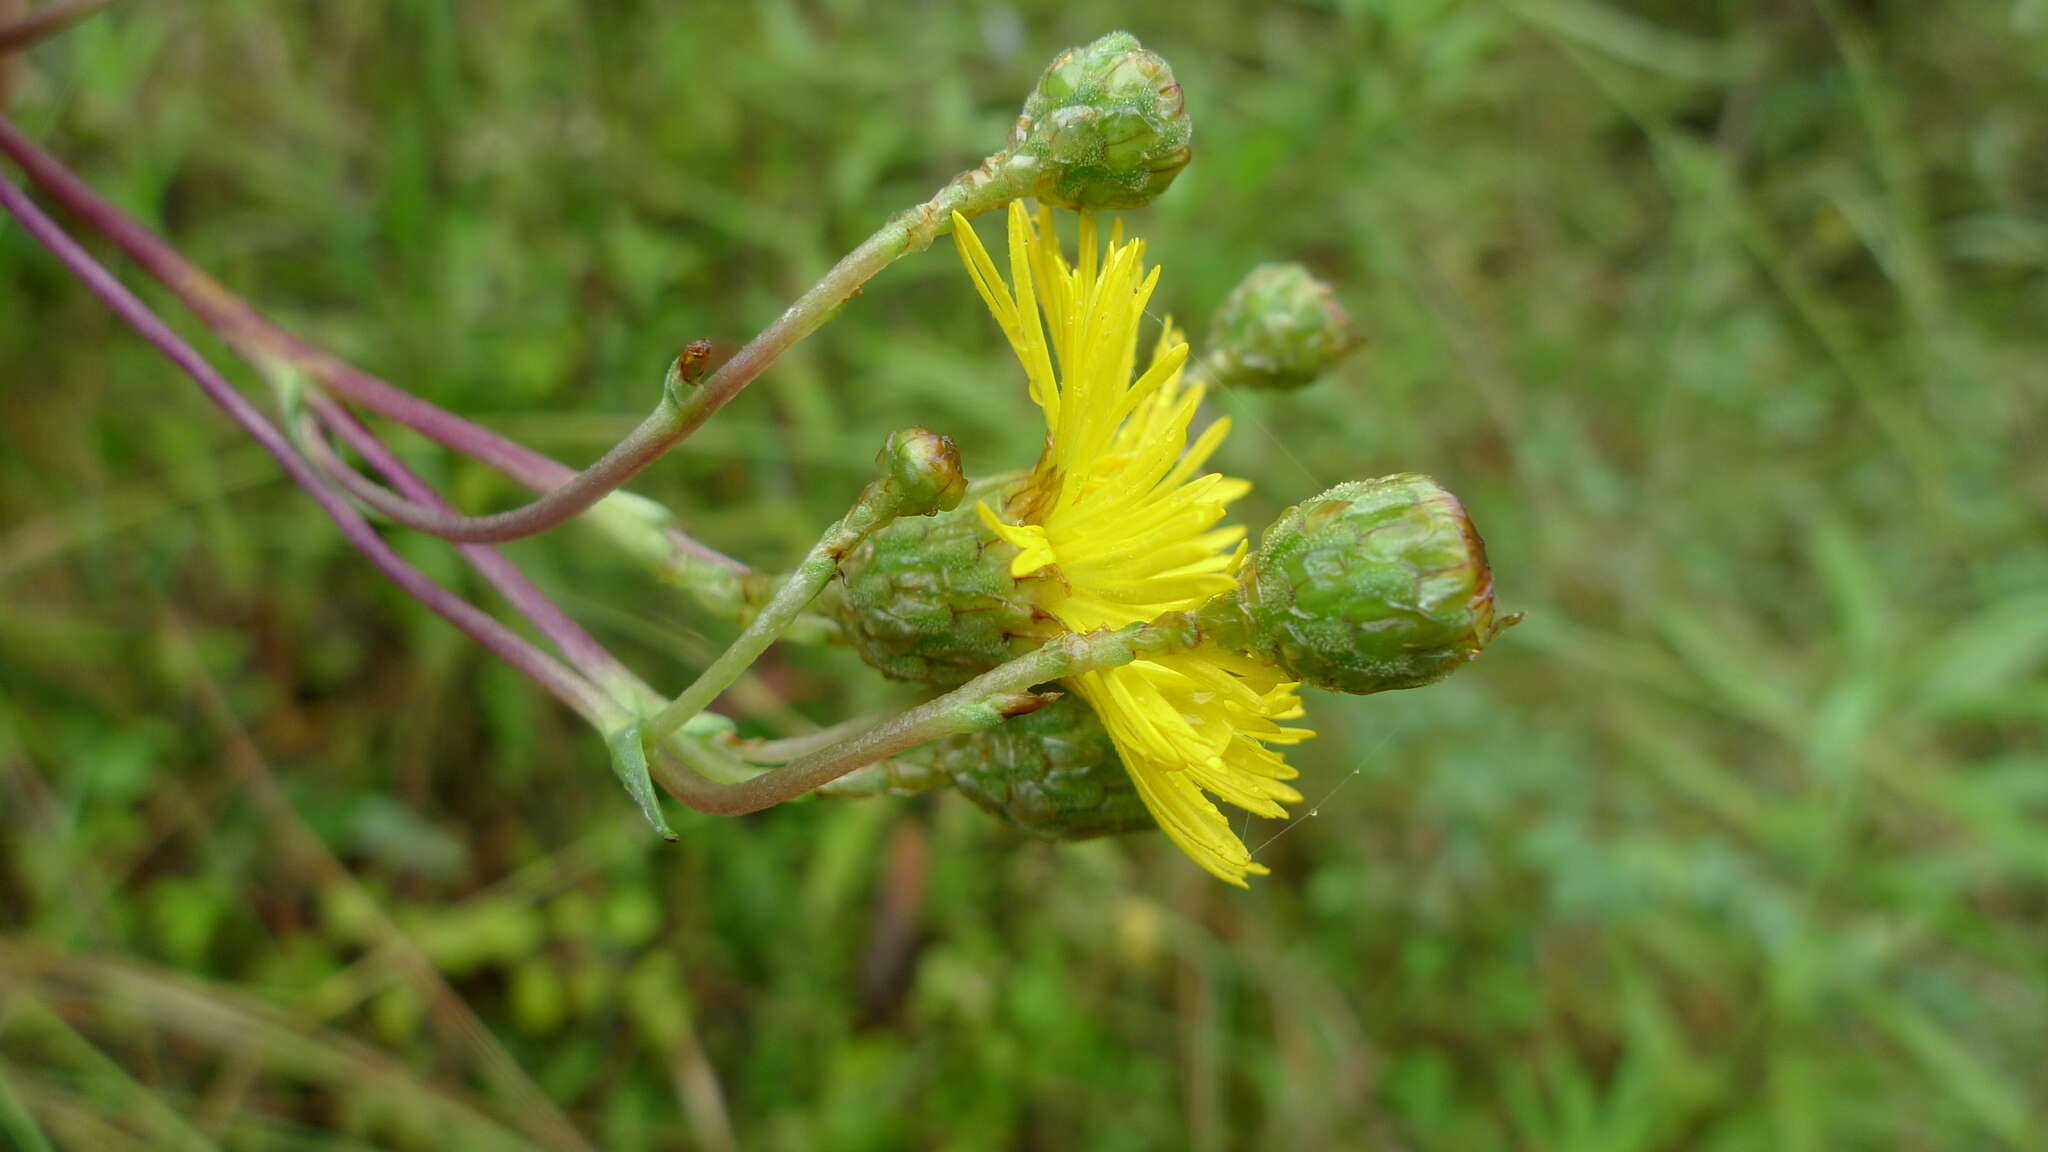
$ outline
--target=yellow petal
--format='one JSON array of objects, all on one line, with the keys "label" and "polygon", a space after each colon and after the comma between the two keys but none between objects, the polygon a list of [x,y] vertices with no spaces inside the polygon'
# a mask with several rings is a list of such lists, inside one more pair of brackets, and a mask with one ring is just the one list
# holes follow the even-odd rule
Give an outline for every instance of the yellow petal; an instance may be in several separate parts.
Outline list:
[{"label": "yellow petal", "polygon": [[[1214,473],[1197,475],[1229,433],[1230,421],[1219,418],[1190,443],[1189,430],[1205,390],[1183,377],[1189,348],[1168,318],[1141,373],[1137,370],[1138,333],[1159,280],[1159,269],[1146,270],[1142,241],[1124,241],[1119,221],[1104,241],[1093,217],[1082,216],[1078,257],[1070,265],[1060,252],[1051,211],[1042,206],[1035,221],[1014,202],[1005,221],[1010,279],[1007,284],[965,220],[955,218],[955,239],[971,278],[1023,364],[1049,430],[1033,483],[1041,494],[1025,523],[1007,523],[984,502],[976,512],[994,535],[1018,548],[1011,575],[1030,580],[1038,602],[1070,631],[1116,627],[1195,607],[1232,590],[1247,547],[1242,527],[1220,524],[1229,504],[1250,490],[1246,482]],[[1286,782],[1297,774],[1274,747],[1297,743],[1313,733],[1281,724],[1302,714],[1295,685],[1276,669],[1240,654],[1204,647],[1075,677],[1070,683],[1099,713],[1139,794],[1169,837],[1205,870],[1234,885],[1263,872],[1212,798],[1276,819],[1302,795]]]}]

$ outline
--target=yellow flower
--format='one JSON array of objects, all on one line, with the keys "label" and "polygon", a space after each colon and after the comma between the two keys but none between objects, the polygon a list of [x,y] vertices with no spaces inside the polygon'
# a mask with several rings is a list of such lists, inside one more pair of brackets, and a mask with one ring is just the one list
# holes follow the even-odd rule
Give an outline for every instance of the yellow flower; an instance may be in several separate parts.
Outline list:
[{"label": "yellow flower", "polygon": [[[1187,432],[1204,390],[1181,377],[1188,349],[1168,319],[1142,375],[1137,373],[1138,328],[1159,276],[1144,269],[1142,240],[1122,241],[1119,224],[1100,253],[1093,218],[1081,216],[1078,262],[1071,267],[1060,253],[1049,210],[1041,209],[1037,226],[1015,202],[1008,215],[1010,278],[1007,284],[964,217],[954,216],[954,235],[969,274],[1027,370],[1031,397],[1045,413],[1048,433],[1030,483],[999,512],[982,503],[978,513],[998,536],[1019,548],[1011,572],[1050,615],[1074,632],[1120,626],[1199,606],[1232,589],[1245,549],[1242,527],[1218,527],[1229,503],[1250,490],[1245,481],[1197,472],[1228,433],[1228,420],[1217,420],[1190,446]],[[1203,868],[1240,887],[1248,874],[1264,874],[1208,794],[1262,816],[1281,817],[1302,796],[1285,782],[1297,774],[1269,745],[1299,742],[1313,733],[1277,723],[1302,715],[1295,684],[1264,663],[1207,644],[1076,677],[1069,683],[1101,717],[1139,793],[1168,836]]]}]

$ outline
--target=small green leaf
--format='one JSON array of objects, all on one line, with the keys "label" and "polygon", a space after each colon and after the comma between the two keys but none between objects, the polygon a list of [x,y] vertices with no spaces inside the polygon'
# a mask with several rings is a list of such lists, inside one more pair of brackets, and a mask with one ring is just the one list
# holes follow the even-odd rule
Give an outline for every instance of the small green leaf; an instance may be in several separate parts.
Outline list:
[{"label": "small green leaf", "polygon": [[610,739],[613,769],[654,830],[666,840],[674,842],[679,838],[665,822],[652,782],[640,723],[636,721],[615,733]]}]

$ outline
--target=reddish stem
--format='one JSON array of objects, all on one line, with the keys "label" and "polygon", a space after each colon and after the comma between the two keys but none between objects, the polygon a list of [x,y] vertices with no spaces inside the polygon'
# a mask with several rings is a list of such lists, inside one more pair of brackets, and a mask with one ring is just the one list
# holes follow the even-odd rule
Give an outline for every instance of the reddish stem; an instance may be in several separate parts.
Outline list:
[{"label": "reddish stem", "polygon": [[[574,665],[599,684],[638,685],[638,680],[615,657],[541,591],[513,562],[491,545],[456,545],[467,560]],[[408,467],[373,432],[341,404],[316,392],[306,396],[307,409],[324,425],[338,435],[406,498],[427,508],[450,510],[436,491]]]},{"label": "reddish stem", "polygon": [[[0,148],[42,189],[113,242],[196,313],[211,330],[251,361],[288,363],[344,398],[493,468],[530,490],[546,495],[578,477],[576,470],[396,387],[309,344],[280,327],[186,259],[140,223],[110,204],[56,159],[38,147],[0,115]],[[737,569],[745,566],[673,529],[666,534],[672,546],[694,558]]]},{"label": "reddish stem", "polygon": [[55,2],[0,24],[0,52],[13,52],[30,46],[52,35],[110,5],[114,0],[57,0]]},{"label": "reddish stem", "polygon": [[11,182],[0,178],[0,207],[4,207],[119,317],[195,381],[206,395],[251,435],[324,510],[351,543],[396,584],[495,655],[541,685],[592,722],[601,723],[611,705],[589,682],[472,604],[445,589],[403,560],[344,498],[327,486],[276,427],[190,346],[86,252]]}]

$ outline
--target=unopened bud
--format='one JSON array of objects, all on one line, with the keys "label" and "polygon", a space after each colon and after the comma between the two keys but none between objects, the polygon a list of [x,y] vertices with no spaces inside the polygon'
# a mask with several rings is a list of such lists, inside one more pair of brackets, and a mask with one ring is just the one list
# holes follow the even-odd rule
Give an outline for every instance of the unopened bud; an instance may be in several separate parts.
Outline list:
[{"label": "unopened bud", "polygon": [[1349,317],[1327,285],[1298,263],[1269,263],[1256,266],[1224,300],[1212,320],[1208,363],[1213,379],[1222,386],[1291,391],[1315,381],[1356,348],[1358,341]]},{"label": "unopened bud", "polygon": [[921,427],[913,426],[892,432],[876,459],[878,471],[896,485],[898,497],[903,501],[902,514],[929,516],[958,507],[967,489],[967,482],[957,448],[950,438]]},{"label": "unopened bud", "polygon": [[952,737],[931,746],[932,766],[950,776],[958,790],[984,809],[1019,830],[1047,839],[1074,840],[1154,828],[1155,822],[1135,790],[1107,732],[1091,708],[1076,695],[1059,697],[1047,707],[978,732]]},{"label": "unopened bud", "polygon": [[1237,601],[1251,651],[1304,682],[1335,691],[1361,694],[1427,685],[1466,663],[1519,615],[1496,619],[1491,575],[1482,541],[1458,499],[1427,476],[1407,473],[1343,484],[1283,512],[1244,567]]},{"label": "unopened bud", "polygon": [[1023,106],[1009,145],[1013,163],[1032,164],[1037,172],[1027,192],[1043,201],[1078,211],[1143,207],[1165,189],[1190,159],[1191,127],[1181,89],[1166,61],[1126,32],[1113,32],[1087,45],[1066,49],[1052,60]]},{"label": "unopened bud", "polygon": [[[959,684],[1035,646],[1044,639],[1033,606],[1022,598],[1008,570],[1015,548],[995,539],[969,504],[933,517],[899,517],[870,535],[843,558],[837,592],[830,603],[853,647],[868,664],[894,679],[945,685]],[[1026,481],[1022,475],[1013,474],[974,483],[966,494],[998,504]]]}]

